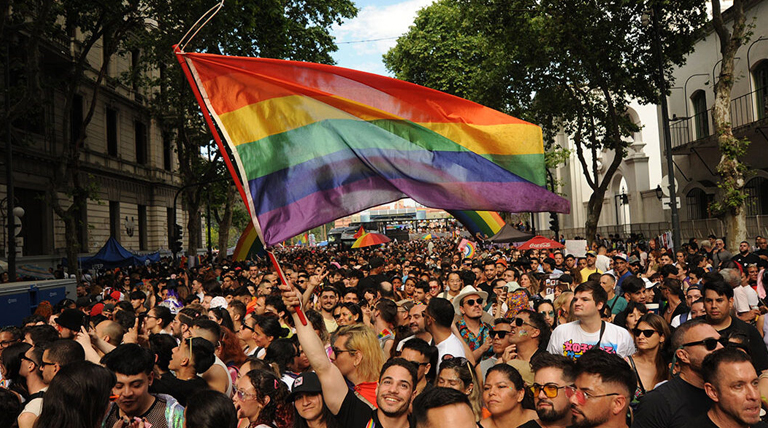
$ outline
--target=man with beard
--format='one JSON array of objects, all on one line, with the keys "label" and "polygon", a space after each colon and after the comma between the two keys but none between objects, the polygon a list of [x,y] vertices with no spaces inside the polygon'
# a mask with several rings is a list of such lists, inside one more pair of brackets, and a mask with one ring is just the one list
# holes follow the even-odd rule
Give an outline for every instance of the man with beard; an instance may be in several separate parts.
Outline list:
[{"label": "man with beard", "polygon": [[326,330],[330,333],[334,332],[339,327],[333,316],[334,309],[335,309],[339,300],[339,292],[337,288],[333,286],[327,286],[322,289],[320,296],[321,313],[325,322]]},{"label": "man with beard", "polygon": [[760,257],[750,251],[750,244],[746,241],[742,241],[739,245],[739,252],[731,259],[739,263],[742,267],[746,267],[748,265],[757,265],[760,261]]},{"label": "man with beard", "polygon": [[531,364],[534,374],[534,382],[530,388],[534,396],[535,409],[539,418],[522,425],[521,428],[563,428],[570,426],[572,417],[570,401],[565,392],[565,388],[574,383],[574,363],[564,356],[545,353],[536,357]]},{"label": "man with beard", "polygon": [[[328,408],[335,416],[340,426],[347,428],[363,428],[371,424],[378,428],[403,428],[409,426],[408,414],[411,403],[415,395],[415,387],[418,377],[417,368],[409,361],[402,358],[394,358],[385,363],[380,371],[379,384],[376,393],[377,409],[373,409],[349,388],[345,379],[338,367],[331,362],[320,338],[314,330],[311,324],[304,325],[293,307],[300,305],[300,296],[298,291],[282,284],[283,300],[293,317],[299,341],[312,367],[316,372],[321,384],[324,401]],[[335,349],[336,359],[343,353],[353,354],[358,351]]]},{"label": "man with beard", "polygon": [[702,363],[707,355],[722,347],[720,334],[703,319],[695,319],[684,323],[675,330],[670,342],[679,371],[672,379],[649,392],[641,399],[635,414],[633,428],[675,428],[684,427],[700,415],[708,411],[712,403],[704,390],[704,380],[702,376]]},{"label": "man with beard", "polygon": [[727,337],[738,335],[748,338],[748,347],[753,364],[758,374],[768,369],[768,352],[760,334],[755,327],[741,320],[736,316],[731,314],[733,309],[734,291],[731,286],[722,281],[710,281],[705,284],[702,289],[707,322],[722,336]]},{"label": "man with beard", "polygon": [[400,341],[397,345],[396,351],[399,352],[403,349],[404,344],[408,341],[414,338],[418,338],[423,340],[433,346],[432,336],[426,329],[426,314],[427,304],[416,304],[409,310],[410,318],[409,325],[411,336],[409,336]]},{"label": "man with beard", "polygon": [[690,427],[700,428],[721,427],[736,427],[743,428],[768,426],[760,420],[761,402],[761,396],[758,386],[758,377],[748,355],[744,352],[735,348],[726,348],[712,353],[705,358],[702,364],[702,375],[705,382],[704,387],[707,394],[713,403],[709,411],[691,422]]},{"label": "man with beard", "polygon": [[636,377],[630,366],[620,357],[614,354],[610,354],[600,349],[593,349],[586,352],[576,361],[576,378],[572,385],[566,386],[564,390],[570,401],[571,407],[572,421],[571,428],[590,428],[601,427],[622,428],[626,427],[627,414],[630,402],[636,388]]}]

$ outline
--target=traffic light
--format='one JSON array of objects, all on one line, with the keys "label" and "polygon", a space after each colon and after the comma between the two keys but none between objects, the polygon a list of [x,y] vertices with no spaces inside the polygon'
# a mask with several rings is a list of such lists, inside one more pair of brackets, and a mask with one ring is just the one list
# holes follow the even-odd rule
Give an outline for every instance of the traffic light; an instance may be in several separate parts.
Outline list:
[{"label": "traffic light", "polygon": [[174,224],[173,231],[170,248],[173,253],[177,254],[181,252],[183,245],[182,240],[182,236],[183,228],[178,224]]},{"label": "traffic light", "polygon": [[553,212],[550,212],[550,230],[554,231],[557,234],[559,231],[559,220],[557,214]]}]

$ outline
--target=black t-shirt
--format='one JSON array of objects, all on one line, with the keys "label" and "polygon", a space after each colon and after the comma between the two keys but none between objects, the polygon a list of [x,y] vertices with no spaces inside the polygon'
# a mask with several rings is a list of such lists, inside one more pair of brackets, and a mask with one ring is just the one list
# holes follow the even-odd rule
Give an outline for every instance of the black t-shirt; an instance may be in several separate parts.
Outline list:
[{"label": "black t-shirt", "polygon": [[519,428],[543,428],[538,422],[537,420],[531,420],[519,426]]},{"label": "black t-shirt", "polygon": [[370,275],[360,280],[358,284],[358,290],[364,290],[367,288],[372,288],[377,291],[381,282],[390,282],[391,278],[383,274],[379,274],[377,275]]},{"label": "black t-shirt", "polygon": [[[374,428],[388,428],[382,426],[378,418],[377,410],[372,408],[355,395],[354,391],[348,390],[344,400],[339,411],[335,416],[340,426],[346,428],[364,428],[373,418]],[[413,422],[409,417],[409,424],[411,428],[415,427]]]},{"label": "black t-shirt", "polygon": [[748,337],[749,343],[750,355],[754,366],[758,374],[767,369],[768,369],[768,351],[762,338],[756,328],[745,322],[733,316],[731,317],[732,323],[728,328],[718,331],[722,335],[736,333]]},{"label": "black t-shirt", "polygon": [[187,399],[199,391],[209,389],[209,385],[205,380],[198,376],[189,380],[180,380],[169,372],[155,379],[149,389],[150,393],[156,393],[167,394],[175,398],[182,406],[186,407]]},{"label": "black t-shirt", "polygon": [[747,264],[751,265],[754,264],[756,265],[760,263],[760,259],[758,255],[750,252],[745,255],[738,253],[732,257],[732,261],[733,260],[739,263],[745,268]]},{"label": "black t-shirt", "polygon": [[[690,423],[686,428],[719,428],[709,417],[707,413],[706,413],[694,419]],[[762,421],[758,421],[758,423],[751,425],[750,424],[750,428],[768,428],[768,424]]]},{"label": "black t-shirt", "polygon": [[708,411],[711,405],[711,401],[704,391],[686,382],[678,375],[640,398],[632,428],[682,428],[687,426],[691,420]]}]

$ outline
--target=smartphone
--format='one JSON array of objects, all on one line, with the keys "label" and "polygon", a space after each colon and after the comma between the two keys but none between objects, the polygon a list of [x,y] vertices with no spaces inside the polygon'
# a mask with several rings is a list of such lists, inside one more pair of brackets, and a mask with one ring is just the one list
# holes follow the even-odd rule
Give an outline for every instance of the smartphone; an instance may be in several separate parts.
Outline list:
[{"label": "smartphone", "polygon": [[85,315],[83,318],[82,324],[86,331],[90,331],[91,329],[91,319],[90,315]]}]

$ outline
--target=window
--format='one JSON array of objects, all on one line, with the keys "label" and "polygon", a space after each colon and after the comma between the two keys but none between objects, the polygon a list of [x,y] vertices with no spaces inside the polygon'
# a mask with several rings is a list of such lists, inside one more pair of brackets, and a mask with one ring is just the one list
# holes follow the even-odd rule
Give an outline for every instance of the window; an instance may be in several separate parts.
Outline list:
[{"label": "window", "polygon": [[690,190],[686,196],[686,204],[688,216],[688,220],[693,220],[710,218],[708,209],[709,205],[713,198],[705,193],[701,188],[695,188]]},{"label": "window", "polygon": [[144,123],[139,121],[135,121],[135,140],[136,162],[140,164],[147,164],[147,128]]},{"label": "window", "polygon": [[707,107],[706,94],[703,90],[698,90],[691,95],[691,101],[693,105],[694,115],[693,117],[695,130],[695,139],[700,139],[709,136],[709,120]]},{"label": "window", "polygon": [[109,201],[109,217],[110,237],[115,238],[120,243],[120,205],[118,201]]},{"label": "window", "polygon": [[144,205],[139,205],[138,208],[139,247],[141,251],[147,250],[147,237],[148,233],[147,228],[147,207]]},{"label": "window", "polygon": [[166,171],[172,171],[172,155],[171,140],[171,136],[167,133],[163,133],[163,137],[162,141],[163,145],[163,166]]},{"label": "window", "polygon": [[83,115],[83,97],[77,93],[73,98],[70,115],[70,131],[71,141],[76,141],[79,137],[84,118]]},{"label": "window", "polygon": [[761,177],[755,177],[746,184],[744,189],[748,195],[745,203],[747,212],[747,216],[768,215],[768,179]]},{"label": "window", "polygon": [[753,72],[755,87],[755,92],[757,108],[757,119],[763,119],[768,117],[768,60],[762,60]]},{"label": "window", "polygon": [[108,155],[113,156],[118,156],[118,128],[117,111],[111,108],[107,108],[106,115],[106,121],[107,143]]},{"label": "window", "polygon": [[171,246],[172,237],[174,225],[176,223],[174,214],[174,209],[172,208],[167,208],[167,226],[168,244],[168,248],[172,247]]}]

